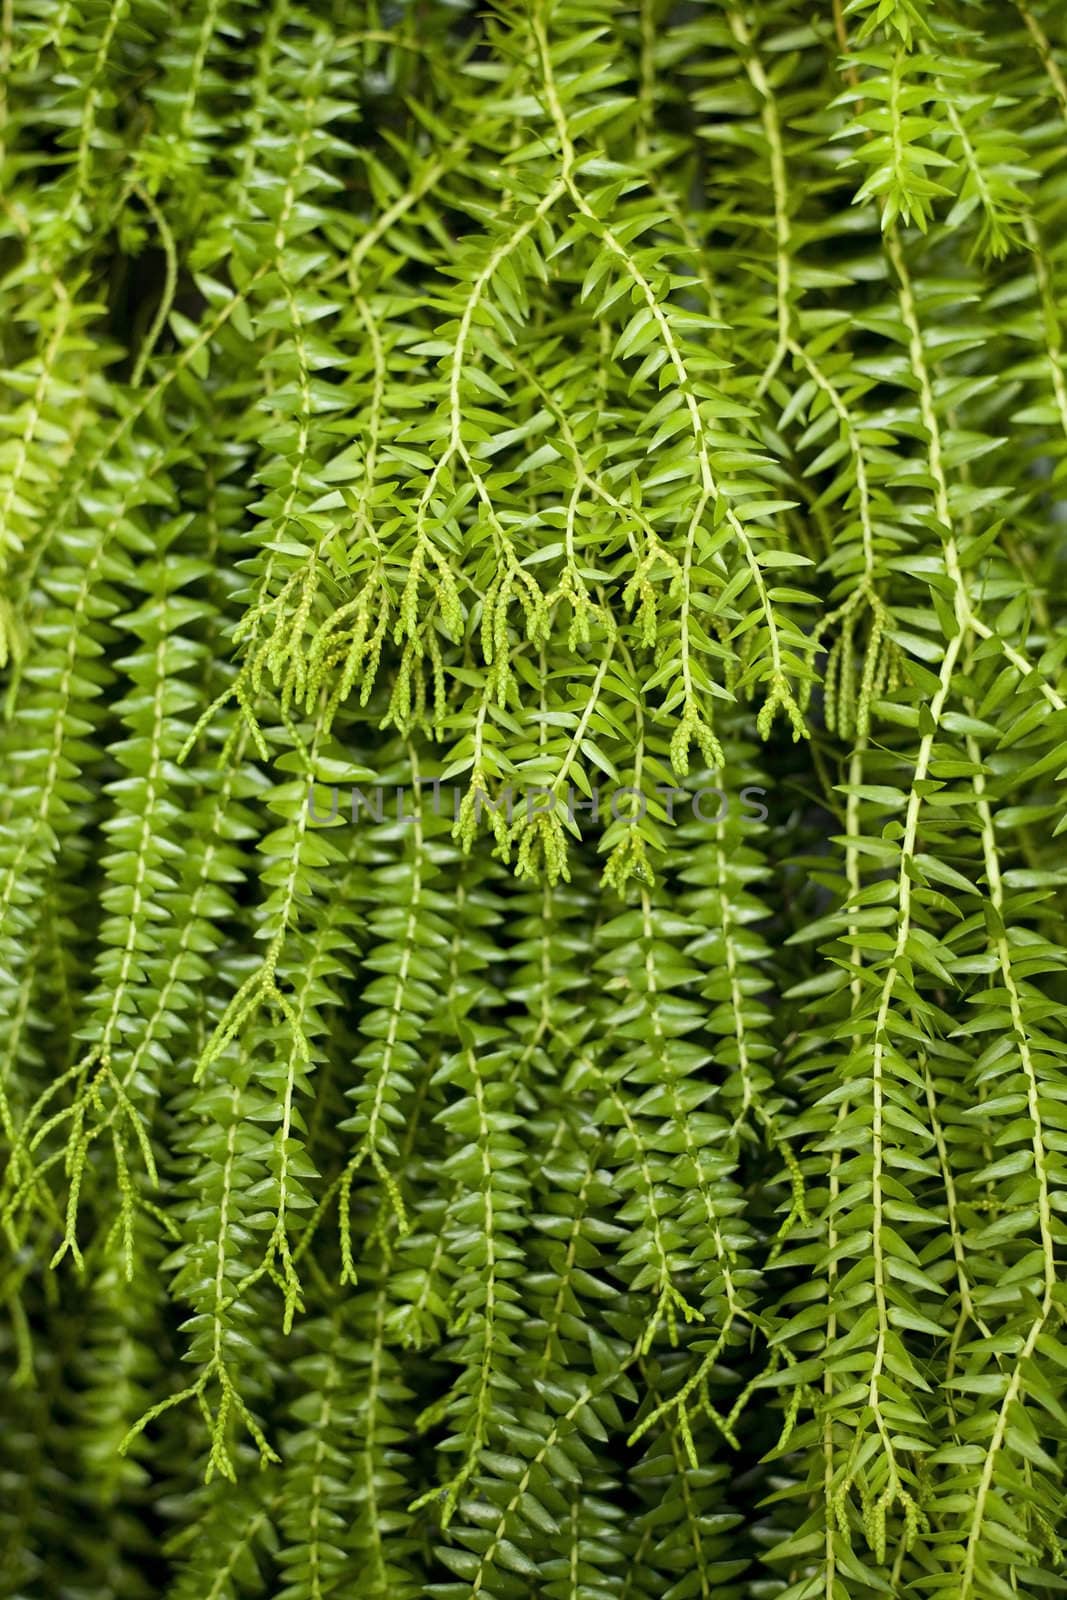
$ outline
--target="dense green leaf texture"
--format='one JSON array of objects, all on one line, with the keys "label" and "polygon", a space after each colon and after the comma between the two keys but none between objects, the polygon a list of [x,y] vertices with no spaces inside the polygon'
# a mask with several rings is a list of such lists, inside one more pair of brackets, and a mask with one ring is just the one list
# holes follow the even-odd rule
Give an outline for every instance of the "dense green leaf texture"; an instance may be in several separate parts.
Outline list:
[{"label": "dense green leaf texture", "polygon": [[1002,1600],[1067,1591],[1060,1551],[1067,1479],[1067,820],[1067,32],[1060,0],[175,0],[5,0],[0,27],[0,1595],[16,1600]]}]

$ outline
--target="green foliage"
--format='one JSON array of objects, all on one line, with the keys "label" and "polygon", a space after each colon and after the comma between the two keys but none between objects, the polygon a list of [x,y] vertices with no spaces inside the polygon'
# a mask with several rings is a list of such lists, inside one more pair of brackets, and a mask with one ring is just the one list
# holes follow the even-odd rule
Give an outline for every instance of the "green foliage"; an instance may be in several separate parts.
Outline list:
[{"label": "green foliage", "polygon": [[870,1600],[887,1594],[993,1600],[1064,1590],[1067,1149],[1065,364],[1067,33],[1055,0],[710,0],[527,0],[250,4],[243,0],[10,0],[0,11],[0,1340],[4,1386],[0,1595],[26,1600],[341,1600]]}]

